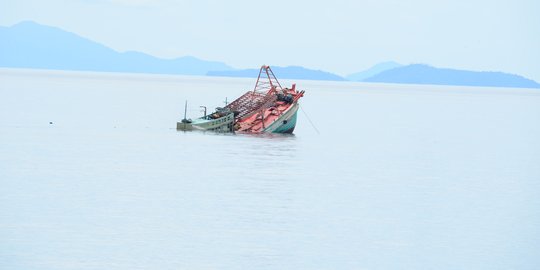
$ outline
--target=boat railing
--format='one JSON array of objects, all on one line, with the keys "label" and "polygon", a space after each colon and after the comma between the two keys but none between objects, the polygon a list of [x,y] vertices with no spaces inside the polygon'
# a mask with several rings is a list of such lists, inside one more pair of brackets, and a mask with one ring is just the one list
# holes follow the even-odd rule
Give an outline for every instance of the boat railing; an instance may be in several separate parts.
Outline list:
[{"label": "boat railing", "polygon": [[267,94],[251,91],[249,91],[237,99],[227,105],[226,108],[230,109],[236,113],[236,118],[239,119],[247,116],[254,112],[267,107],[274,103],[276,99],[276,95],[272,93],[265,93]]}]

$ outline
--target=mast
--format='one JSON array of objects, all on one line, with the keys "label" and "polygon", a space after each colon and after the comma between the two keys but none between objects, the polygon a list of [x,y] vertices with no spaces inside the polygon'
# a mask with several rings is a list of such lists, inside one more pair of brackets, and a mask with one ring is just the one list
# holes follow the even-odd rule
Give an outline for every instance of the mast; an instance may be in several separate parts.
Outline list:
[{"label": "mast", "polygon": [[253,92],[259,93],[266,94],[272,89],[274,89],[277,91],[282,91],[282,89],[281,85],[275,76],[273,72],[269,66],[263,65],[260,69],[259,73]]},{"label": "mast", "polygon": [[240,119],[272,104],[278,96],[275,94],[283,91],[282,87],[269,66],[263,65],[260,69],[258,77],[254,88],[235,100],[225,106],[233,111],[239,112],[235,116],[236,119]]},{"label": "mast", "polygon": [[186,99],[185,104],[184,119],[185,120],[187,120],[187,101]]}]

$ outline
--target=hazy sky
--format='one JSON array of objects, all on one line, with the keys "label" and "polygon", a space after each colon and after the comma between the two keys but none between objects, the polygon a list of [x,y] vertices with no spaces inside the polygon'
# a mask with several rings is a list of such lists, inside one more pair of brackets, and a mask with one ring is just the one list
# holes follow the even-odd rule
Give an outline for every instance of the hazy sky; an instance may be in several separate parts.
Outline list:
[{"label": "hazy sky", "polygon": [[8,26],[24,20],[31,20],[70,31],[104,44],[119,51],[134,50],[165,58],[171,58],[188,55],[208,60],[222,61],[236,68],[254,68],[263,64],[278,65],[297,65],[329,71],[344,75],[365,69],[379,62],[392,60],[402,63],[423,63],[444,67],[478,70],[493,70],[515,73],[540,81],[540,1],[536,0],[450,0],[446,1],[420,0],[297,1],[287,0],[259,1],[248,0],[228,1],[202,0],[195,1],[167,0],[0,0],[0,25]]}]

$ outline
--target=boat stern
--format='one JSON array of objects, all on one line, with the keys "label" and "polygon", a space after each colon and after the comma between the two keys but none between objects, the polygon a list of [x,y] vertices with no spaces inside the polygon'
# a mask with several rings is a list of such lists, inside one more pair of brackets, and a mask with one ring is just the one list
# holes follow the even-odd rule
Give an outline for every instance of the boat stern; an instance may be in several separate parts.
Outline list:
[{"label": "boat stern", "polygon": [[177,122],[176,129],[182,131],[192,131],[193,129],[193,125],[192,123],[182,122]]}]

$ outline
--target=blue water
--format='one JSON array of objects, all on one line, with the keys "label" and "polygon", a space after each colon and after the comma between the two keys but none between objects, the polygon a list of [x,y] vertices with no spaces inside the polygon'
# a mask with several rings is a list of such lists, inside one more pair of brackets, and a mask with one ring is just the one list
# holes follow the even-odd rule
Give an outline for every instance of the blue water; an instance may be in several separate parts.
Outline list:
[{"label": "blue water", "polygon": [[[294,136],[254,136],[175,131],[175,122],[182,118],[184,100],[189,102],[188,117],[200,116],[198,105],[221,106],[226,96],[230,100],[253,87],[252,79],[61,72],[1,69],[0,77],[0,269],[377,269],[537,269],[540,264],[540,144],[540,91],[532,89],[476,88],[303,81],[298,81],[298,88],[306,90]],[[320,132],[311,126],[303,110]]]}]

